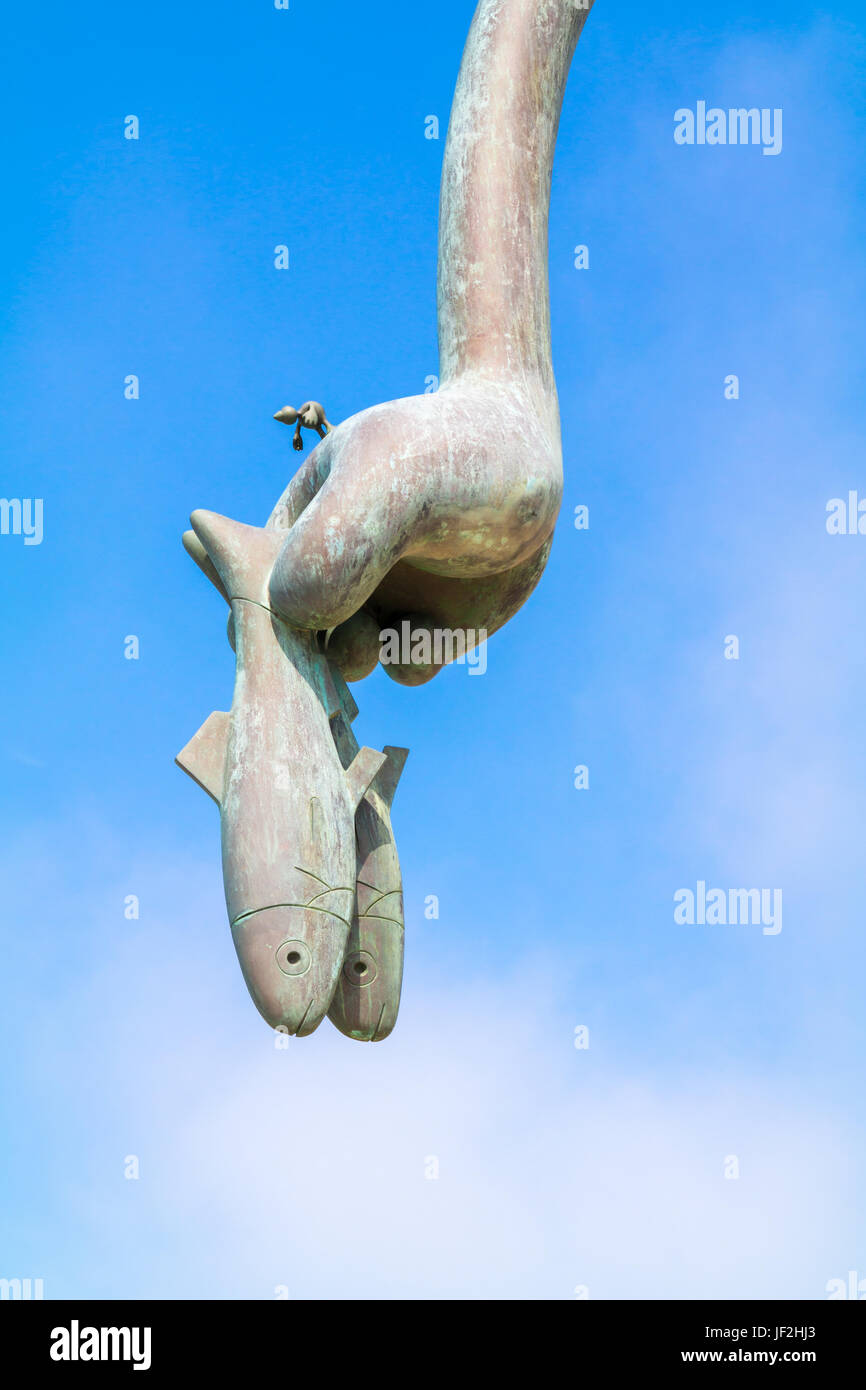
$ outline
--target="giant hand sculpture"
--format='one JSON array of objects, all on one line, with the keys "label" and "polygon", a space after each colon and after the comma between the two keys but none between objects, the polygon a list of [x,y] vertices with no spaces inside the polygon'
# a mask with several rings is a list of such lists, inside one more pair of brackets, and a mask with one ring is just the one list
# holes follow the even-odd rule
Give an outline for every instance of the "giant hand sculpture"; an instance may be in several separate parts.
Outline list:
[{"label": "giant hand sculpture", "polygon": [[[346,684],[371,672],[379,656],[379,630],[410,620],[412,628],[496,631],[518,610],[538,582],[548,555],[563,489],[559,413],[551,358],[547,250],[551,168],[566,78],[592,0],[480,0],[473,22],[455,95],[442,176],[438,292],[441,371],[439,392],[378,405],[332,428],[317,403],[276,415],[293,424],[314,404],[308,427],[327,432],[292,479],[264,529],[246,526],[208,512],[194,512],[183,543],[232,608],[229,631],[238,661],[232,712],[212,714],[177,761],[220,804],[227,907],[240,963],[254,1002],[271,1026],[306,1036],[327,1014],[341,1031],[356,1039],[379,1040],[393,1029],[399,1003],[403,953],[402,887],[389,810],[407,750],[358,748],[351,728],[357,709]],[[434,677],[443,663],[385,665],[388,675],[410,686]]]}]

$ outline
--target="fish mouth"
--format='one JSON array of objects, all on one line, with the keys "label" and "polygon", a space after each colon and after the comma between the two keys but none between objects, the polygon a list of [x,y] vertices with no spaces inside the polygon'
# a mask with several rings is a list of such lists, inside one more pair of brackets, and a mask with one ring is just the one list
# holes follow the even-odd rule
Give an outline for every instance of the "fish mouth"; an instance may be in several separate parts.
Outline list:
[{"label": "fish mouth", "polygon": [[243,975],[254,1004],[271,1028],[296,1036],[308,1036],[318,1027],[329,1008],[343,964],[349,929],[347,921],[327,907],[316,905],[278,904],[242,913],[232,925],[232,933]]}]

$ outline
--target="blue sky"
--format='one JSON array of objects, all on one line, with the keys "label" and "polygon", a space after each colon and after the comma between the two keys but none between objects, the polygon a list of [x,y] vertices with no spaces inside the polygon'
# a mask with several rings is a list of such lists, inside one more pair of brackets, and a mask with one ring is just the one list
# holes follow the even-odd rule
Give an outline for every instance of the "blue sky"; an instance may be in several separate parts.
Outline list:
[{"label": "blue sky", "polygon": [[[2,882],[0,1277],[43,1277],[48,1297],[444,1297],[783,1297],[824,1298],[827,1280],[866,1270],[863,1189],[863,943],[864,537],[827,535],[825,504],[859,487],[864,496],[863,15],[856,6],[597,3],[575,56],[557,151],[550,233],[554,351],[563,420],[565,497],[549,569],[527,606],[491,643],[484,677],[456,668],[412,691],[377,673],[355,688],[362,742],[412,748],[394,810],[407,904],[406,979],[399,1027],[383,1045],[355,1046],[328,1026],[280,1051],[248,999],[224,920],[216,811],[172,762],[210,710],[229,707],[233,674],[222,603],[180,548],[194,506],[262,525],[298,461],[272,411],[313,396],[336,422],[373,403],[419,392],[436,368],[436,210],[445,129],[472,0],[422,8],[331,3],[180,8],[155,1],[145,9],[49,4],[8,17],[4,178],[14,197],[0,231],[5,300],[2,496],[44,498],[43,544],[1,535],[5,662],[0,855]],[[783,109],[783,152],[675,145],[674,111],[697,104]],[[783,890],[784,930],[676,925],[673,894],[698,883]],[[274,270],[273,247],[286,243],[292,269]],[[574,531],[575,505],[590,506],[590,530]],[[440,116],[443,140],[424,139],[427,115]],[[140,920],[124,920],[125,895],[140,897]],[[127,374],[140,376],[140,400],[123,399]],[[590,269],[574,269],[574,245],[590,247]],[[128,113],[141,120],[139,141],[122,138]],[[589,791],[573,788],[575,765],[589,766]],[[124,660],[126,635],[139,636],[140,660]],[[740,376],[740,399],[724,399],[727,374]],[[724,660],[727,635],[739,636],[740,660]],[[126,1155],[139,1157],[138,1181],[123,1178]]]}]

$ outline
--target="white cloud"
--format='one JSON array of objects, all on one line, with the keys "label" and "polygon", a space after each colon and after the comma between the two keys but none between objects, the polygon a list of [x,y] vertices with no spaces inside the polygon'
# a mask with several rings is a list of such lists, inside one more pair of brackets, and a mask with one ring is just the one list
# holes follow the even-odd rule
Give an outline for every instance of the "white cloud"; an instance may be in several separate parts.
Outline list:
[{"label": "white cloud", "polygon": [[[383,1045],[355,1045],[324,1023],[315,1034],[280,1051],[250,1003],[235,963],[212,872],[182,857],[155,870],[142,864],[134,875],[148,909],[139,923],[125,923],[111,890],[98,914],[66,896],[64,909],[85,955],[83,971],[64,970],[41,1001],[36,990],[53,937],[22,946],[14,967],[24,1002],[10,1022],[18,1039],[19,1120],[33,1153],[15,1179],[16,1202],[28,1217],[4,1252],[4,1264],[47,1277],[49,1296],[271,1297],[285,1284],[291,1297],[569,1298],[580,1284],[595,1298],[814,1297],[864,1259],[851,1231],[847,1121],[778,1080],[732,1062],[693,1071],[679,1050],[660,1064],[657,1043],[644,1059],[642,1036],[593,1037],[589,1051],[576,1051],[545,943],[520,962],[520,973],[493,981],[456,974],[453,956],[422,979],[410,936],[407,984],[398,1028]],[[141,1161],[140,1181],[124,1181],[123,1161],[132,1152]],[[728,1155],[739,1158],[740,1179],[723,1177]],[[439,1179],[425,1178],[426,1160],[436,1157]]]},{"label": "white cloud", "polygon": [[[175,1296],[271,1297],[276,1285],[287,1285],[291,1297],[516,1297],[569,1298],[580,1284],[595,1298],[821,1297],[826,1280],[857,1261],[847,1233],[847,1139],[837,1119],[774,1093],[769,1079],[713,1076],[648,1079],[636,1060],[633,1080],[608,1065],[597,1047],[575,1051],[567,1024],[553,1018],[536,981],[409,989],[398,1030],[384,1045],[353,1045],[325,1025],[283,1052],[247,1007],[189,1037],[135,1086],[152,1100],[137,1118],[142,1150],[142,1194],[163,1228],[139,1271],[139,1292]],[[741,1177],[725,1179],[725,1160],[737,1157]],[[439,1179],[425,1179],[425,1164],[438,1160]]]}]

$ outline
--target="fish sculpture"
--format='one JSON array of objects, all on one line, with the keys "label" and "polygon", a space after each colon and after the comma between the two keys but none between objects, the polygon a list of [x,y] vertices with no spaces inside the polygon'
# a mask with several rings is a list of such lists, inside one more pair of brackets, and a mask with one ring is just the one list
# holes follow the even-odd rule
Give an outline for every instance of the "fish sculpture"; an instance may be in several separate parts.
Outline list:
[{"label": "fish sculpture", "polygon": [[[377,879],[377,850],[371,844],[359,851],[355,830],[356,812],[362,825],[390,802],[406,750],[377,751],[357,747],[326,658],[314,634],[290,628],[270,607],[268,583],[280,539],[273,531],[244,525],[205,510],[192,513],[193,532],[185,537],[187,548],[230,604],[236,659],[236,679],[231,711],[213,712],[176,761],[220,805],[223,871],[229,921],[244,979],[259,1011],[271,1026],[302,1037],[314,1031],[332,1005],[349,948],[355,994],[380,980],[375,996],[380,1005],[376,1018],[343,988],[334,1019],[347,1034],[377,1040],[394,1025],[402,972],[402,897],[400,885],[384,868],[373,887],[390,907],[393,948],[378,946],[381,934],[365,932],[356,913],[358,870]],[[371,787],[382,772],[388,772],[377,792]],[[391,963],[396,953],[401,958],[399,971]],[[386,980],[397,998],[386,997]]]},{"label": "fish sculpture", "polygon": [[[346,682],[365,678],[381,658],[380,632],[408,623],[412,632],[494,633],[521,607],[538,583],[549,554],[563,487],[559,408],[551,354],[547,245],[552,163],[567,75],[592,0],[481,0],[475,11],[455,94],[442,172],[438,293],[440,384],[437,392],[379,404],[333,427],[318,401],[277,411],[275,420],[296,426],[294,446],[302,449],[301,427],[315,430],[321,439],[287,486],[265,527],[248,526],[208,511],[195,511],[183,544],[230,606],[229,635],[238,663],[231,711],[212,713],[176,761],[220,805],[226,905],[241,969],[255,1004],[270,1026],[304,1037],[327,1015],[342,1033],[357,1040],[380,1041],[393,1030],[400,1001],[404,938],[402,883],[390,808],[408,750],[359,748],[352,726],[358,710]],[[433,679],[451,658],[440,644],[441,661],[381,661],[388,675],[408,687]]]}]

